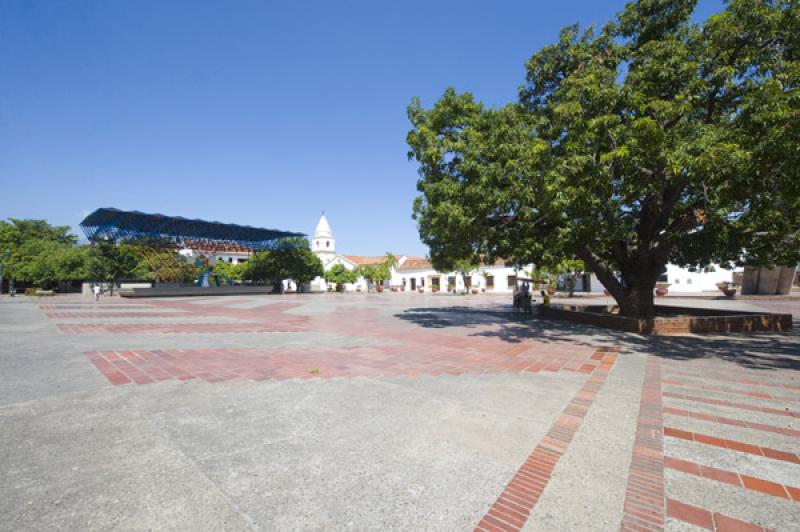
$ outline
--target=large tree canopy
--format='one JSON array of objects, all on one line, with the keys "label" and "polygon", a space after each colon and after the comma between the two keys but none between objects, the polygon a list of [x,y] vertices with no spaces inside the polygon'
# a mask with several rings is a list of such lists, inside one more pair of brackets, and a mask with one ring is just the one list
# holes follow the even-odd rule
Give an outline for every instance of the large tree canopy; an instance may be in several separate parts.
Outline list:
[{"label": "large tree canopy", "polygon": [[298,237],[286,241],[286,245],[277,249],[257,253],[246,263],[242,277],[247,280],[263,282],[276,283],[284,279],[293,279],[300,285],[312,281],[315,277],[323,275],[323,267],[321,261],[310,249],[307,239]]},{"label": "large tree canopy", "polygon": [[689,266],[746,261],[757,264],[794,264],[800,256],[800,8],[799,0],[730,0],[723,11],[699,25],[690,22],[695,0],[645,0],[629,3],[616,19],[599,30],[564,27],[558,42],[535,53],[527,64],[527,74],[518,102],[499,108],[486,108],[469,94],[449,89],[431,109],[424,109],[416,98],[410,105],[409,157],[419,162],[420,177],[414,211],[423,241],[429,246],[434,266],[449,269],[457,261],[486,255],[547,265],[578,258],[585,262],[615,298],[626,316],[650,316],[654,314],[653,289],[668,262]]},{"label": "large tree canopy", "polygon": [[[90,260],[88,250],[83,247],[76,247],[77,236],[71,234],[69,226],[53,226],[43,220],[10,219],[6,221],[0,220],[0,261],[5,262],[5,276],[17,280],[30,282],[42,287],[54,286],[58,281],[80,280],[88,275]],[[9,256],[5,257],[8,249]]]}]

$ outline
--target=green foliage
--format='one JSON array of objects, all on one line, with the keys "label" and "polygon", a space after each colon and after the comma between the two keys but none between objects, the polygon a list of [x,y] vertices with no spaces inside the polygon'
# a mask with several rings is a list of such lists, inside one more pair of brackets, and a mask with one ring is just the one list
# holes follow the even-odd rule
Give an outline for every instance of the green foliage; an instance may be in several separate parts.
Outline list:
[{"label": "green foliage", "polygon": [[242,278],[250,281],[274,283],[283,279],[292,279],[301,284],[311,281],[316,277],[324,275],[321,260],[310,250],[307,240],[303,238],[298,238],[288,242],[285,247],[279,249],[257,253],[244,264]]},{"label": "green foliage", "polygon": [[356,281],[358,277],[356,271],[347,270],[342,264],[336,264],[323,274],[327,283],[334,283],[338,286],[342,286],[346,283],[352,283]]},{"label": "green foliage", "polygon": [[391,274],[390,269],[387,263],[379,263],[377,264],[370,264],[357,267],[354,271],[354,276],[356,279],[360,276],[371,282],[379,282],[390,278]]},{"label": "green foliage", "polygon": [[527,75],[518,102],[498,108],[486,108],[469,94],[449,89],[429,110],[413,99],[408,111],[414,129],[408,134],[409,156],[419,162],[420,178],[413,212],[435,267],[450,270],[457,260],[501,256],[518,264],[530,262],[554,268],[565,260],[581,259],[618,301],[624,315],[653,316],[653,287],[668,262],[701,268],[710,263],[794,264],[800,257],[800,17],[797,0],[732,0],[701,27],[690,22],[695,0],[645,0],[629,3],[617,18],[599,30],[564,27],[558,42],[535,53],[527,63]]},{"label": "green foliage", "polygon": [[247,267],[247,263],[237,264],[230,263],[223,261],[217,261],[213,267],[213,273],[232,281],[242,281]]},{"label": "green foliage", "polygon": [[390,252],[386,252],[384,255],[385,263],[389,269],[398,267],[399,260],[395,255]]},{"label": "green foliage", "polygon": [[4,249],[11,248],[12,252],[24,244],[33,241],[45,241],[72,246],[76,245],[78,239],[76,235],[70,234],[69,226],[53,226],[44,220],[31,219],[25,220],[11,218],[6,221],[0,221],[0,245]]},{"label": "green foliage", "polygon": [[116,282],[120,279],[131,278],[149,278],[150,270],[145,263],[130,245],[122,243],[118,246],[113,241],[103,240],[94,244],[94,262],[92,272],[97,280],[110,281]]},{"label": "green foliage", "polygon": [[[90,264],[89,256],[85,247],[76,247],[77,237],[69,233],[69,226],[52,226],[43,220],[28,220],[10,219],[6,221],[0,221],[0,256],[5,265],[5,276],[13,276],[14,279],[31,282],[41,287],[53,286],[60,281],[80,280],[87,277]],[[10,256],[5,258],[5,249],[10,250]]]}]

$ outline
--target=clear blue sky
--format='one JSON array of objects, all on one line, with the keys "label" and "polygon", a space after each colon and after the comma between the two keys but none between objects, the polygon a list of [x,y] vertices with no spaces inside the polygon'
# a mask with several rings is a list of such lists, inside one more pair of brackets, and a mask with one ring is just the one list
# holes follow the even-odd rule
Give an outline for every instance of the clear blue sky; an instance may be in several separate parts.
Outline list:
[{"label": "clear blue sky", "polygon": [[[562,25],[603,23],[624,5],[623,0],[499,1],[293,1],[219,1],[0,0],[0,217],[39,218],[75,227],[88,211],[108,206],[312,233],[321,210],[325,209],[336,237],[338,251],[350,254],[381,254],[385,251],[425,255],[410,211],[417,177],[415,164],[407,160],[405,138],[409,125],[404,109],[414,95],[429,106],[449,86],[473,93],[486,103],[498,105],[513,100],[524,77],[524,62],[539,48],[554,41]],[[701,19],[722,7],[719,0],[702,0],[696,16]]]}]

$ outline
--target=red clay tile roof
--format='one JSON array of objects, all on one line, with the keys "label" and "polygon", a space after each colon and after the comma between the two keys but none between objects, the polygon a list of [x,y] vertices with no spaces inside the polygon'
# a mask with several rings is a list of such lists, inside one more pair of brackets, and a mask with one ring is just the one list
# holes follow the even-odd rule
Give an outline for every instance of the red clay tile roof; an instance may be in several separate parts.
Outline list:
[{"label": "red clay tile roof", "polygon": [[398,268],[398,270],[430,269],[433,267],[431,262],[425,258],[415,257],[408,257]]},{"label": "red clay tile roof", "polygon": [[365,265],[380,264],[385,262],[386,258],[382,256],[377,257],[363,256],[344,256],[344,258],[354,264],[359,265]]}]

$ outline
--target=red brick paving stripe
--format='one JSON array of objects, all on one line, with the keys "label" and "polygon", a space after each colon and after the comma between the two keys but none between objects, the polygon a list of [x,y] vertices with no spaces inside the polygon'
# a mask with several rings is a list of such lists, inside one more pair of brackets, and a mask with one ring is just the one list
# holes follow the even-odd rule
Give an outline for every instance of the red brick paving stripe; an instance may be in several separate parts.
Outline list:
[{"label": "red brick paving stripe", "polygon": [[[294,347],[266,348],[162,350],[127,352],[86,353],[87,357],[111,380],[109,369],[119,372],[118,368],[100,364],[98,360],[112,363],[117,360],[124,360],[133,365],[138,372],[154,380],[202,378],[212,382],[235,379],[275,380],[366,376],[371,377],[390,377],[432,375],[492,374],[523,371],[528,372],[535,371],[529,367],[552,356],[547,352],[523,354],[513,358],[467,352],[446,347],[408,352],[408,345],[368,345],[344,347]],[[588,398],[594,397],[587,390],[586,395],[579,395],[564,413],[581,418],[585,413]],[[582,360],[588,360],[592,351],[569,356],[579,368]],[[122,379],[115,379],[122,385]]]},{"label": "red brick paving stripe", "polygon": [[701,390],[738,395],[774,401],[779,401],[800,402],[800,398],[796,397],[769,395],[761,392],[749,392],[744,390],[722,386],[704,385],[696,385],[673,379],[665,379],[662,384],[684,387],[697,390]]},{"label": "red brick paving stripe", "polygon": [[583,418],[604,384],[607,376],[615,363],[618,355],[616,351],[606,348],[595,352],[591,358],[602,361],[555,422],[504,489],[500,495],[477,525],[476,530],[492,530],[515,531],[521,530],[548,484],[556,465],[583,422]]},{"label": "red brick paving stripe", "polygon": [[727,516],[720,513],[713,513],[707,510],[668,497],[667,502],[667,515],[671,518],[676,519],[709,530],[720,532],[769,532],[769,530],[760,526]]},{"label": "red brick paving stripe", "polygon": [[800,489],[730,471],[702,465],[694,462],[667,456],[665,460],[665,467],[693,475],[755,491],[800,502]]},{"label": "red brick paving stripe", "polygon": [[191,315],[184,312],[178,312],[168,311],[164,312],[154,311],[130,312],[124,312],[109,311],[105,312],[54,312],[46,313],[47,318],[58,319],[105,318],[162,318],[187,317]]},{"label": "red brick paving stripe", "polygon": [[755,455],[793,463],[800,464],[800,457],[796,454],[792,453],[728,439],[719,438],[712,436],[678,429],[670,427],[664,427],[663,431],[665,436],[673,437],[687,440]]},{"label": "red brick paving stripe", "polygon": [[[743,379],[751,378],[755,372],[761,373],[760,377],[765,378],[784,380],[791,382],[795,381],[800,382],[800,378],[792,375],[788,375],[784,372],[778,377],[769,373],[780,368],[758,368],[760,367],[734,369],[729,365],[722,367],[717,364],[711,364],[694,361],[687,366],[701,374],[729,375]],[[685,371],[687,364],[682,361],[675,361],[665,360],[665,371],[671,372],[674,367]]]},{"label": "red brick paving stripe", "polygon": [[706,373],[700,374],[677,370],[669,370],[670,374],[678,375],[703,380],[711,380],[725,382],[736,383],[746,385],[767,387],[798,391],[800,386],[796,385],[789,385],[778,382],[771,382],[760,380],[754,380],[750,378],[738,377],[729,377],[711,373]]},{"label": "red brick paving stripe", "polygon": [[108,334],[112,335],[125,334],[214,334],[237,333],[284,332],[295,332],[301,330],[298,324],[287,322],[270,324],[254,323],[233,323],[179,323],[173,324],[153,323],[91,324],[56,324],[64,334]]},{"label": "red brick paving stripe", "polygon": [[668,407],[663,408],[664,413],[674,415],[707,421],[767,432],[775,433],[795,437],[800,437],[800,430],[741,420],[703,413]]},{"label": "red brick paving stripe", "polygon": [[48,310],[93,310],[108,308],[115,310],[120,309],[146,309],[150,307],[150,305],[142,304],[132,304],[120,303],[107,305],[91,303],[79,304],[44,304],[38,305],[38,308],[43,311]]},{"label": "red brick paving stripe", "polygon": [[697,396],[688,395],[680,393],[663,391],[663,396],[665,397],[690,401],[707,404],[757,412],[790,417],[800,417],[800,412],[794,412],[787,409],[785,410],[766,407],[762,407],[745,403],[740,403],[723,400],[706,398]]},{"label": "red brick paving stripe", "polygon": [[621,530],[664,530],[664,491],[663,458],[661,380],[661,359],[648,355],[640,400],[640,406],[625,499],[621,526]]}]

